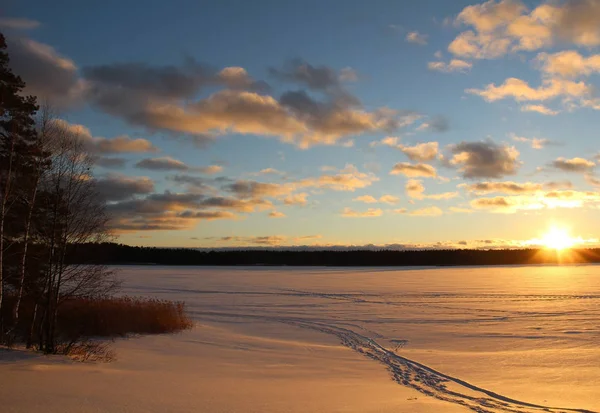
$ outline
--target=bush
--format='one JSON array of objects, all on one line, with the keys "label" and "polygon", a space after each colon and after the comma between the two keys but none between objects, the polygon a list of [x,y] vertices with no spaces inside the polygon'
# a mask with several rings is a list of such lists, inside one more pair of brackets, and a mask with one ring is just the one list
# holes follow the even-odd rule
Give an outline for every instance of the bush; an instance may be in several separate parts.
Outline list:
[{"label": "bush", "polygon": [[[186,312],[184,303],[162,300],[126,296],[124,297],[96,298],[74,298],[66,300],[59,306],[56,328],[57,348],[64,354],[70,354],[94,347],[90,338],[109,338],[124,337],[130,334],[156,334],[173,333],[192,328],[193,323]],[[11,309],[15,299],[9,295],[5,297],[5,304],[3,308],[3,316],[9,331],[6,338],[10,337],[12,343],[24,342],[38,343],[39,339],[36,326],[40,321],[42,315],[36,310],[33,302],[29,300],[23,300],[18,324],[14,326]]]},{"label": "bush", "polygon": [[71,337],[78,334],[84,337],[121,337],[131,334],[153,334],[172,333],[191,328],[192,322],[185,312],[184,302],[179,302],[133,297],[119,297],[117,298],[89,299],[75,299],[67,301],[61,306],[57,326],[59,333]]}]

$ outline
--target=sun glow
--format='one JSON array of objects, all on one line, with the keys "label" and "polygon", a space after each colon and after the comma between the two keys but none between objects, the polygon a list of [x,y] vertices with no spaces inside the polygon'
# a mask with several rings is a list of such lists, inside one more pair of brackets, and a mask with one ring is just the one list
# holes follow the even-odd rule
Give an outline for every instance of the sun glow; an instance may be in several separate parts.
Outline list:
[{"label": "sun glow", "polygon": [[562,250],[571,248],[576,245],[580,239],[572,237],[569,233],[567,229],[558,227],[551,227],[542,237],[539,243],[549,249]]}]

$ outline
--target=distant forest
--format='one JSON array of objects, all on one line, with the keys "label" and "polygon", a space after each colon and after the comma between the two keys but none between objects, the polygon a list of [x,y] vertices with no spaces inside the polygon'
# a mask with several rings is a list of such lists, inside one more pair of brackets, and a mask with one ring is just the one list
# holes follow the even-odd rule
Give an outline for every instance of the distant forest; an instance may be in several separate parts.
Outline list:
[{"label": "distant forest", "polygon": [[559,252],[546,249],[466,250],[406,250],[402,251],[384,250],[318,250],[308,249],[304,250],[276,249],[235,249],[204,250],[188,248],[171,248],[137,247],[113,243],[91,243],[78,246],[77,253],[68,258],[74,263],[83,263],[124,265],[135,264],[158,265],[181,265],[216,266],[237,265],[241,266],[256,265],[279,266],[449,266],[494,265],[548,264],[561,263],[600,263],[600,249],[576,249]]}]

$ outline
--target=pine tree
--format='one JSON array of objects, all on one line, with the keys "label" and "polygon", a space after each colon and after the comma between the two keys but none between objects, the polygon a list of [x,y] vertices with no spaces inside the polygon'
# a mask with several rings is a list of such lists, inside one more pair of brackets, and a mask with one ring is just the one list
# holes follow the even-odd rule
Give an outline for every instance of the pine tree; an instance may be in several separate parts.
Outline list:
[{"label": "pine tree", "polygon": [[0,32],[0,337],[4,330],[2,314],[6,276],[4,254],[7,247],[7,240],[10,235],[5,231],[7,223],[7,217],[11,208],[18,198],[17,193],[18,188],[17,183],[19,174],[22,170],[21,165],[27,164],[23,160],[29,152],[29,148],[36,138],[35,123],[34,116],[38,108],[36,104],[36,98],[32,96],[25,96],[21,95],[26,83],[18,76],[13,73],[9,67],[9,57],[4,36]]}]

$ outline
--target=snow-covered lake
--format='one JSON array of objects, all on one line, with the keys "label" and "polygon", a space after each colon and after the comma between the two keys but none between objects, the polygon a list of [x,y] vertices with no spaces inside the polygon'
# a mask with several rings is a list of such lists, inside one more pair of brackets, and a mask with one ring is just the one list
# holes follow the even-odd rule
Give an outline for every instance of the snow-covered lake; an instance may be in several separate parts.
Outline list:
[{"label": "snow-covered lake", "polygon": [[179,335],[146,337],[116,341],[117,361],[109,364],[78,364],[63,360],[16,353],[0,355],[0,404],[2,412],[267,412],[535,412],[600,411],[600,266],[576,266],[484,267],[420,269],[234,267],[121,267],[126,293],[185,301],[197,325],[193,330]]}]

